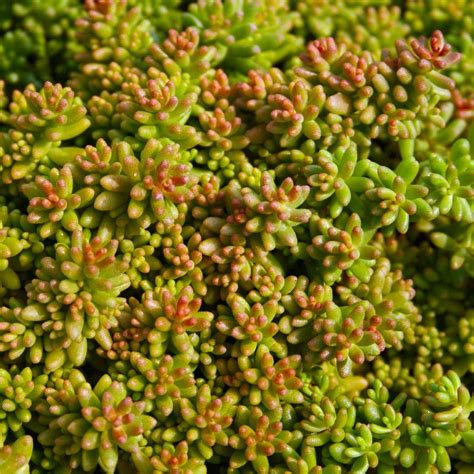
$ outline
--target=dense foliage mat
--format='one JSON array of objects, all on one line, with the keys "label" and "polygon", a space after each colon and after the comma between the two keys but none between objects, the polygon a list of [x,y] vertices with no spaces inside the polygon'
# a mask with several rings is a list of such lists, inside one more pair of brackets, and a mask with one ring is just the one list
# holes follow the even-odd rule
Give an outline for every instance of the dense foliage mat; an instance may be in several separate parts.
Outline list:
[{"label": "dense foliage mat", "polygon": [[466,0],[7,0],[0,2],[0,473],[5,474],[75,473],[172,474],[231,473],[298,474],[474,472],[474,159],[474,2]]}]

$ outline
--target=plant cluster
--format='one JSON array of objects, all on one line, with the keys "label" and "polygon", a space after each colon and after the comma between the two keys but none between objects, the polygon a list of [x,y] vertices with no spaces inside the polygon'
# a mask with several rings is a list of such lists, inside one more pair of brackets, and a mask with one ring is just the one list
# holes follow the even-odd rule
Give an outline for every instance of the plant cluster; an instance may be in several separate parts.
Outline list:
[{"label": "plant cluster", "polygon": [[4,473],[249,474],[473,473],[474,467],[474,93],[473,7],[468,0],[11,0],[0,4],[0,471]]}]

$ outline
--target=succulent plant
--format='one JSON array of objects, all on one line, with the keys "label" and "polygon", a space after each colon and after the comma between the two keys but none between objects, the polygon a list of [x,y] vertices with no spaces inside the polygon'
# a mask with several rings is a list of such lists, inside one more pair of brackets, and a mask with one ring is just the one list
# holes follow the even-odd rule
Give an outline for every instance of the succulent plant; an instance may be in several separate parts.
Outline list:
[{"label": "succulent plant", "polygon": [[35,376],[31,369],[27,367],[20,371],[16,366],[10,371],[3,369],[0,370],[0,403],[3,413],[1,427],[0,444],[3,445],[8,433],[13,432],[17,437],[24,433],[24,427],[33,417],[32,411],[34,403],[41,397],[48,378],[46,374]]},{"label": "succulent plant", "polygon": [[145,408],[144,402],[134,402],[122,384],[105,375],[92,388],[80,371],[73,369],[66,379],[59,378],[46,388],[45,397],[37,406],[39,417],[39,438],[44,446],[52,446],[54,456],[58,459],[67,459],[70,468],[90,471],[98,465],[106,472],[114,472],[119,458],[119,449],[131,453],[137,469],[148,468],[149,460],[142,456],[140,442],[144,434],[155,426],[156,420],[143,413]]},{"label": "succulent plant", "polygon": [[63,87],[58,83],[46,82],[38,92],[34,85],[27,86],[24,92],[15,91],[9,106],[10,112],[7,119],[8,128],[3,130],[0,134],[0,145],[2,149],[2,178],[6,185],[16,181],[31,178],[40,160],[50,153],[58,152],[62,140],[69,140],[83,133],[90,126],[90,120],[86,117],[87,111],[81,101],[69,87]]},{"label": "succulent plant", "polygon": [[158,413],[166,417],[173,413],[175,404],[177,404],[181,398],[188,398],[194,396],[197,391],[196,382],[194,378],[191,364],[191,357],[187,354],[180,354],[173,357],[166,353],[157,363],[137,353],[130,354],[130,361],[136,372],[136,375],[131,375],[128,380],[127,384],[128,388],[134,392],[143,392],[143,399],[152,401],[154,410]]},{"label": "succulent plant", "polygon": [[143,295],[141,304],[134,307],[131,324],[136,327],[143,327],[150,328],[147,336],[150,346],[150,353],[155,357],[159,357],[170,347],[179,354],[188,353],[193,353],[193,345],[191,334],[200,332],[209,328],[213,319],[213,314],[207,311],[200,311],[201,299],[195,296],[191,286],[187,286],[178,291],[172,287],[168,288],[164,287],[151,291],[147,291]]},{"label": "succulent plant", "polygon": [[33,449],[33,438],[26,434],[18,439],[10,445],[6,445],[0,448],[0,466],[7,472],[13,472],[16,474],[30,474],[29,464]]},{"label": "succulent plant", "polygon": [[472,472],[474,464],[473,396],[474,350],[474,163],[473,19],[471,3],[465,0],[91,0],[14,0],[0,3],[0,186],[0,472],[69,474],[74,472],[203,474],[209,472],[276,474],[415,473]]}]

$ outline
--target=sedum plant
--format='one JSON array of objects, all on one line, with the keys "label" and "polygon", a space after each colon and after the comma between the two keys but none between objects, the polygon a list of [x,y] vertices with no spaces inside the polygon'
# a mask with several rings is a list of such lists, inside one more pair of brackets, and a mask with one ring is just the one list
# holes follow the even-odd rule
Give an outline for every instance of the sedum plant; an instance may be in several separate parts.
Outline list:
[{"label": "sedum plant", "polygon": [[473,8],[466,0],[99,0],[11,0],[0,4],[0,472],[13,474],[78,473],[137,474],[325,474],[472,473],[474,469],[474,167]]}]

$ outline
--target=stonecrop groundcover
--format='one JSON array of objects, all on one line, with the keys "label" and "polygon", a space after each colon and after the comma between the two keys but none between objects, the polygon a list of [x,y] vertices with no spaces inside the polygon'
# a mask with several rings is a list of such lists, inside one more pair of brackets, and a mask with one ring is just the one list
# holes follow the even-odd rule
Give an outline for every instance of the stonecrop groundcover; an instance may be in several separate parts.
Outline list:
[{"label": "stonecrop groundcover", "polygon": [[0,474],[83,473],[154,474],[255,473],[259,474],[474,473],[474,1],[464,0],[0,0]]}]

